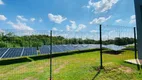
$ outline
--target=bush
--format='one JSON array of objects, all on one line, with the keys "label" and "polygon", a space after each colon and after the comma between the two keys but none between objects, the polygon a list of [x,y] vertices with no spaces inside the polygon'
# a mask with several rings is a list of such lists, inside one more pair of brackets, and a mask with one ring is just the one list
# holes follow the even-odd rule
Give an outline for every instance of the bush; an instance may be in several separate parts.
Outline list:
[{"label": "bush", "polygon": [[4,42],[0,42],[0,48],[8,47],[6,46],[8,45]]}]

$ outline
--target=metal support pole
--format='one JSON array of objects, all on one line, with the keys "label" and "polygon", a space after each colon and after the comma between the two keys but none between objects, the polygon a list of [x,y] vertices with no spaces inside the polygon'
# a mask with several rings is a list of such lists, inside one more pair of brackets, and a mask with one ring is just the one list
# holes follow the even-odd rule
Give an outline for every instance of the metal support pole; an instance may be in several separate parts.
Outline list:
[{"label": "metal support pole", "polygon": [[135,51],[134,49],[135,53],[135,59],[137,62],[138,63],[137,66],[138,70],[140,70],[139,62],[137,60],[138,59],[137,56],[137,46],[136,42],[137,44],[136,37],[136,28],[134,26],[134,42],[135,46],[134,44],[135,48]]},{"label": "metal support pole", "polygon": [[100,25],[100,69],[103,69],[103,65],[102,54],[102,25]]},{"label": "metal support pole", "polygon": [[50,32],[50,80],[52,80],[52,29]]},{"label": "metal support pole", "polygon": [[135,49],[135,59],[137,59],[137,52],[136,41],[136,30],[134,26],[134,37]]}]

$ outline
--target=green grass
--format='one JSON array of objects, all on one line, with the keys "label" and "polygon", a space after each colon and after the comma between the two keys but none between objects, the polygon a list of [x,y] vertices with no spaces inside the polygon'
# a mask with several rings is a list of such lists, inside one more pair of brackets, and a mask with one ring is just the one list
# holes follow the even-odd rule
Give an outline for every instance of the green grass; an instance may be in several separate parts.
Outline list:
[{"label": "green grass", "polygon": [[135,46],[133,45],[129,45],[131,46],[127,46],[126,48],[135,48]]},{"label": "green grass", "polygon": [[[91,52],[87,52],[80,54],[77,53],[77,54],[65,56],[55,57],[53,60],[53,80],[93,80],[94,77],[94,80],[141,80],[142,78],[142,74],[139,74],[139,70],[138,72],[137,69],[136,65],[129,64],[124,62],[124,60],[131,59],[135,58],[134,57],[134,53],[133,51],[129,51],[127,50],[118,55],[107,54],[103,54],[103,60],[104,70],[101,70],[99,73],[99,67],[98,69],[100,62],[99,57],[99,51]],[[0,65],[0,80],[49,80],[49,59],[43,59],[39,60],[33,60],[30,62],[25,62],[12,64],[6,65]]]}]

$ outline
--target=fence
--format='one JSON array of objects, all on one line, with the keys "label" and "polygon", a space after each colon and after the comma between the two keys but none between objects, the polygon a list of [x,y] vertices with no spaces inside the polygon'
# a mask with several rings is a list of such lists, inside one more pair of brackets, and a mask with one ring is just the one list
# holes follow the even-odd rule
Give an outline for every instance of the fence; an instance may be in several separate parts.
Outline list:
[{"label": "fence", "polygon": [[[22,48],[20,53],[16,53],[21,55],[16,57],[21,57],[22,53],[24,54],[23,50],[27,49],[23,47],[31,48],[27,50],[27,52],[31,51],[35,52],[32,50],[36,48],[37,54],[35,53],[26,56],[30,56],[28,58],[33,61],[41,59],[45,59],[50,58],[48,62],[44,67],[47,65],[51,67],[46,68],[49,69],[42,72],[46,73],[49,72],[47,78],[48,76],[50,80],[55,79],[57,79],[53,76],[58,76],[59,70],[64,66],[71,63],[62,59],[58,59],[58,56],[63,56],[70,55],[78,53],[86,53],[90,54],[87,52],[93,51],[95,52],[100,51],[99,56],[96,52],[97,57],[94,57],[100,62],[95,62],[95,64],[90,63],[89,65],[97,65],[98,68],[99,66],[99,72],[101,68],[111,72],[115,69],[117,68],[124,69],[122,68],[126,69],[128,64],[124,64],[124,61],[128,59],[132,59],[137,58],[136,43],[136,35],[135,28],[133,27],[128,27],[112,25],[97,25],[95,30],[83,32],[75,31],[69,31],[71,32],[63,31],[42,31],[44,30],[38,31],[25,31],[7,30],[3,30],[6,32],[1,33],[1,38],[0,36],[1,42],[0,47],[9,48]],[[138,68],[138,70],[140,70],[140,66],[138,64],[137,66],[133,66],[134,68]],[[7,54],[0,55],[2,60],[4,56],[9,53],[5,53]],[[125,78],[131,78],[130,76],[126,75]],[[32,64],[35,64],[31,67],[33,67],[38,64],[34,63]],[[9,62],[9,60],[11,57],[7,57]],[[66,59],[68,59],[65,57],[61,57]],[[79,60],[81,59],[77,58],[75,59]],[[121,74],[125,76],[125,73]],[[87,61],[83,61],[84,63]],[[12,58],[16,58],[14,57],[16,56],[13,57]],[[36,75],[36,74],[37,73],[33,74]]]}]

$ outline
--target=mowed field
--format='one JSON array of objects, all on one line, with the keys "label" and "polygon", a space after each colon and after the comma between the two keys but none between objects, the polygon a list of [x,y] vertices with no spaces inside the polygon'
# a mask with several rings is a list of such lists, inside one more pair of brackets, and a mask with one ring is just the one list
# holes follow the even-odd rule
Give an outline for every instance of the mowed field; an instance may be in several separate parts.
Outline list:
[{"label": "mowed field", "polygon": [[[103,60],[104,70],[101,70],[98,68],[100,64],[100,56],[99,51],[89,52],[75,53],[77,54],[62,56],[54,57],[53,60],[53,80],[142,80],[142,75],[140,71],[138,71],[136,65],[131,64],[124,62],[124,60],[131,59],[135,58],[134,57],[134,51],[131,51],[127,50],[123,52],[120,53],[122,54],[116,55],[103,53]],[[49,67],[50,69],[49,59],[41,59],[43,58],[36,60],[38,59],[34,60],[33,58],[27,58],[32,61],[26,62],[17,63],[5,65],[0,65],[0,80],[49,80]]]}]

